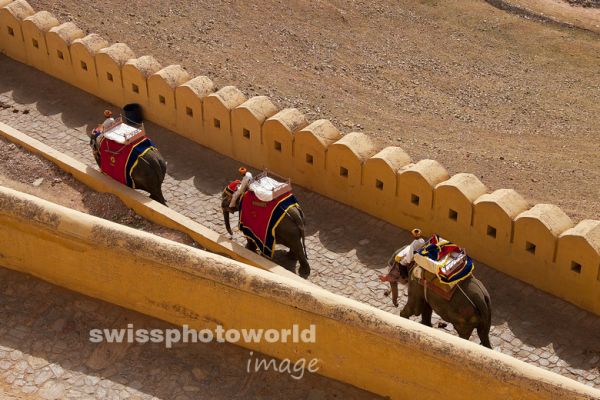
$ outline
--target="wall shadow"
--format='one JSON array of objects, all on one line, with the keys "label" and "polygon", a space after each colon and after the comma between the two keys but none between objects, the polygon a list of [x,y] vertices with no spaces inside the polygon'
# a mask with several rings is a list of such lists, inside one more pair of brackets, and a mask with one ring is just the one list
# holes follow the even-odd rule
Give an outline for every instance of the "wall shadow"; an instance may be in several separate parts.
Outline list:
[{"label": "wall shadow", "polygon": [[[101,121],[102,111],[107,108],[115,109],[100,99],[62,81],[26,65],[13,60],[0,54],[0,68],[3,72],[0,76],[0,93],[11,91],[13,97],[16,102],[33,106],[42,114],[48,116],[60,115],[62,122],[70,128],[79,128],[88,131],[97,125],[97,121]],[[90,121],[89,115],[90,111],[97,116],[96,120]]]}]

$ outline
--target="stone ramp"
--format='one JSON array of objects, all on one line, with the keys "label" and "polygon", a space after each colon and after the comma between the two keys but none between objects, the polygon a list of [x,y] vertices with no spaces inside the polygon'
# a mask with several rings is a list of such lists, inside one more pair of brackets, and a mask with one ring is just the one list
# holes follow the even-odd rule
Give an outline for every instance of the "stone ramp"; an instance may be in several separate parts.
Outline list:
[{"label": "stone ramp", "polygon": [[246,373],[249,350],[229,344],[179,344],[168,350],[162,344],[94,344],[89,341],[89,330],[93,328],[127,327],[130,322],[136,328],[161,329],[174,327],[166,323],[47,283],[27,275],[0,267],[0,394],[0,398],[86,399],[95,398],[122,400],[120,399],[241,399],[250,398],[279,399],[284,392],[287,399],[376,399],[380,397],[340,382],[310,373],[297,381],[288,375],[272,371],[253,374]]},{"label": "stone ramp", "polygon": [[[491,341],[496,350],[585,383],[600,388],[600,318],[476,262],[476,274],[490,290],[494,312]],[[377,275],[383,273],[385,264],[392,251],[409,241],[409,234],[396,227],[312,192],[295,187],[295,192],[307,216],[307,243],[310,263],[314,271],[309,280],[331,291],[394,313],[399,313],[383,295],[386,286],[378,282]],[[104,109],[110,106],[98,99],[0,55],[0,69],[9,72],[0,77],[0,120],[45,143],[89,165],[95,165],[85,133],[97,124]],[[240,163],[218,154],[148,122],[147,129],[168,162],[168,173],[163,190],[171,208],[224,235],[219,197],[226,183],[235,178]],[[292,268],[280,249],[275,260],[285,267]],[[242,236],[236,232],[236,240],[243,244]],[[400,297],[401,307],[407,297]],[[452,325],[445,330],[453,334]],[[479,342],[474,334],[470,340]]]}]

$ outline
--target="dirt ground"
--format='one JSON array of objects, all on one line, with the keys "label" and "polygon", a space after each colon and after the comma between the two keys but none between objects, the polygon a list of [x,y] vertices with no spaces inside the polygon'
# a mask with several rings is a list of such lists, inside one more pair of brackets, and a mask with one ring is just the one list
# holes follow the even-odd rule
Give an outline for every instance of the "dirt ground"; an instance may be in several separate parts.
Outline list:
[{"label": "dirt ground", "polygon": [[589,7],[600,8],[600,0],[562,0],[567,2],[572,5],[584,7]]},{"label": "dirt ground", "polygon": [[191,246],[198,247],[196,243],[186,234],[157,225],[139,216],[126,206],[113,194],[95,192],[66,173],[49,161],[39,156],[28,152],[22,148],[0,137],[0,185],[24,192],[52,202],[114,222],[122,224]]},{"label": "dirt ground", "polygon": [[514,188],[532,202],[556,203],[576,221],[585,218],[600,219],[600,140],[600,73],[600,36],[586,31],[537,22],[498,9],[484,1],[399,0],[353,1],[330,0],[267,1],[155,0],[151,6],[144,0],[89,2],[74,0],[30,0],[34,9],[51,11],[62,21],[71,20],[88,32],[98,33],[111,41],[128,43],[138,56],[152,54],[164,65],[181,63],[193,74],[209,76],[219,87],[234,84],[248,95],[269,95],[279,107],[298,107],[310,120],[329,118],[345,133],[359,130],[367,133],[380,145],[402,146],[416,160],[427,158],[439,160],[451,173],[470,172],[479,177],[490,189]]}]

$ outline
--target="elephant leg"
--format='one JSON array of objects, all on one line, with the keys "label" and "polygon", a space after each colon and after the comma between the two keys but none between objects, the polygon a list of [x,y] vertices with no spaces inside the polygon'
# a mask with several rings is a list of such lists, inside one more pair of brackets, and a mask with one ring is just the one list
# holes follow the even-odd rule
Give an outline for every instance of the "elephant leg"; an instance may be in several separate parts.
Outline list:
[{"label": "elephant leg", "polygon": [[298,242],[295,248],[290,249],[290,253],[291,252],[296,255],[300,265],[298,272],[301,277],[307,279],[311,272],[311,269],[309,264],[303,247],[301,243],[302,242]]},{"label": "elephant leg", "polygon": [[286,257],[290,259],[297,259],[299,258],[291,249],[286,253]]},{"label": "elephant leg", "polygon": [[151,192],[150,198],[166,206],[167,206],[165,198],[163,196],[162,191],[160,188],[157,190],[153,190],[155,191]]},{"label": "elephant leg", "polygon": [[481,345],[482,345],[488,348],[492,349],[492,348],[489,337],[489,333],[490,327],[488,326],[489,327],[482,326],[481,322],[480,324],[477,328],[477,332],[480,339]]},{"label": "elephant leg", "polygon": [[461,326],[463,325],[457,325],[459,326],[455,326],[455,328],[460,338],[461,337],[463,339],[469,340],[472,332],[473,328],[469,327]]},{"label": "elephant leg", "polygon": [[421,323],[427,326],[432,327],[431,319],[432,315],[432,309],[430,305],[428,303],[424,302],[421,314]]},{"label": "elephant leg", "polygon": [[406,304],[400,313],[400,316],[407,319],[413,315],[414,315],[414,313],[412,309],[413,308],[408,305],[410,304]]},{"label": "elephant leg", "polygon": [[300,264],[298,271],[298,275],[306,279],[310,275],[311,271],[303,244],[304,240],[304,224],[302,212],[298,207],[294,207],[286,212],[286,216],[277,227],[275,234],[278,243],[289,248],[288,257],[293,256],[293,259],[297,259]]},{"label": "elephant leg", "polygon": [[248,239],[247,238],[247,243],[245,247],[249,250],[253,252],[255,252],[257,251],[257,247],[255,243],[252,240]]}]

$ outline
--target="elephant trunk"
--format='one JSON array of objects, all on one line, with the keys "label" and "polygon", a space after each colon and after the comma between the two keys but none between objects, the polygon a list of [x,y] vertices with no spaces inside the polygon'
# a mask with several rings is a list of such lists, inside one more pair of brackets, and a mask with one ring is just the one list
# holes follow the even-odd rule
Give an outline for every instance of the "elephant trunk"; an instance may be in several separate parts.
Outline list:
[{"label": "elephant trunk", "polygon": [[398,283],[396,282],[390,282],[393,306],[398,307]]},{"label": "elephant trunk", "polygon": [[224,223],[227,231],[230,235],[234,235],[233,234],[230,224],[230,214],[228,210],[224,208],[223,207],[223,211]]}]

